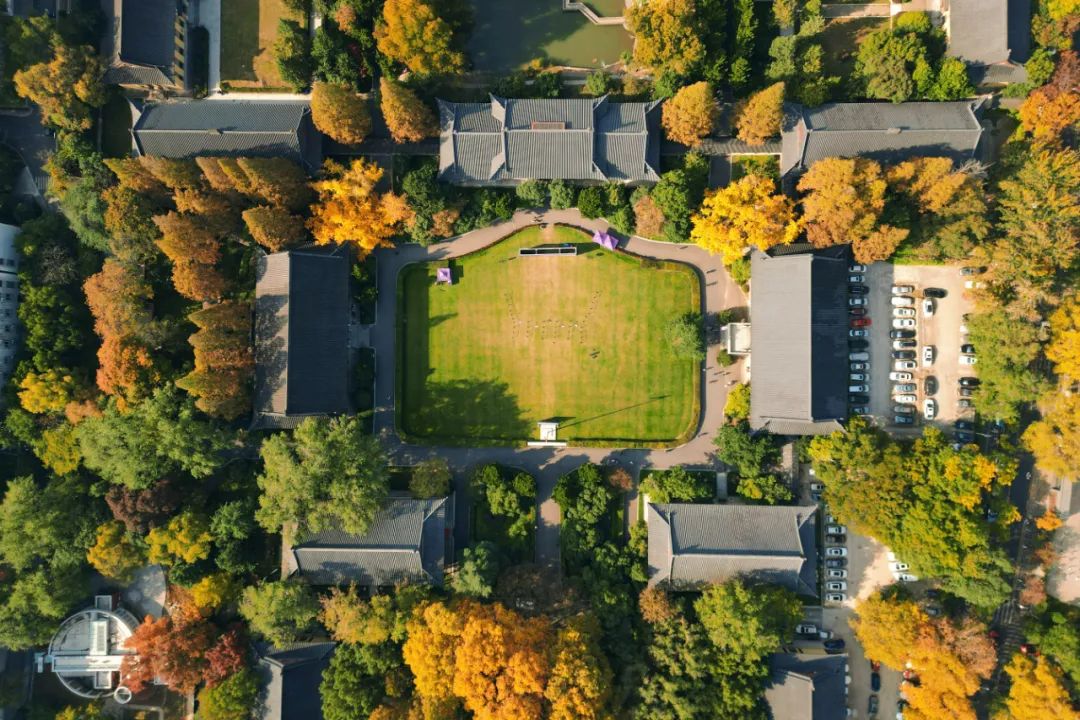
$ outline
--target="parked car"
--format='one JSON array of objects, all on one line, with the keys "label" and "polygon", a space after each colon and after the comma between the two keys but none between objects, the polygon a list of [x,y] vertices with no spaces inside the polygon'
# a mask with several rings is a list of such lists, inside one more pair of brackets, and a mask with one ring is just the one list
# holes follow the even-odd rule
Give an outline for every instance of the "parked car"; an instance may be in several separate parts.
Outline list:
[{"label": "parked car", "polygon": [[902,359],[896,361],[893,365],[896,370],[914,370],[916,367],[916,363],[908,359]]},{"label": "parked car", "polygon": [[923,289],[923,294],[925,297],[941,299],[947,297],[947,291],[941,288],[935,288],[932,287]]},{"label": "parked car", "polygon": [[924,367],[928,367],[933,364],[935,357],[935,347],[931,345],[925,345],[922,350],[922,363]]},{"label": "parked car", "polygon": [[905,307],[896,307],[898,308],[893,308],[892,313],[893,317],[901,318],[906,317],[912,318],[916,317],[916,313],[914,309]]},{"label": "parked car", "polygon": [[815,482],[811,482],[810,487],[811,491],[822,492],[824,491],[825,487],[823,483]]},{"label": "parked car", "polygon": [[892,356],[894,360],[914,360],[916,357],[916,352],[909,350],[905,350],[901,351],[893,351]]},{"label": "parked car", "polygon": [[834,634],[832,630],[821,629],[818,633],[818,638],[822,640],[828,640],[833,638]]},{"label": "parked car", "polygon": [[898,318],[892,320],[892,327],[896,329],[908,329],[916,327],[916,322],[914,318]]},{"label": "parked car", "polygon": [[848,307],[864,307],[868,306],[868,299],[865,297],[858,296],[860,297],[848,297]]},{"label": "parked car", "polygon": [[963,376],[958,379],[959,386],[964,387],[977,387],[980,383],[979,379],[975,377],[969,376]]},{"label": "parked car", "polygon": [[870,411],[869,407],[865,405],[860,405],[851,407],[851,415],[869,415]]},{"label": "parked car", "polygon": [[976,349],[974,345],[969,343],[965,343],[960,346],[960,352],[963,354],[976,354]]},{"label": "parked car", "polygon": [[912,339],[916,337],[916,332],[912,330],[891,330],[888,336],[892,339]]},{"label": "parked car", "polygon": [[863,283],[866,277],[862,274],[852,274],[848,276],[848,283]]},{"label": "parked car", "polygon": [[896,382],[904,382],[913,380],[913,374],[909,372],[898,372],[894,371],[889,374],[889,380]]},{"label": "parked car", "polygon": [[825,600],[828,602],[841,603],[846,600],[846,595],[843,593],[827,593],[825,596]]},{"label": "parked car", "polygon": [[913,383],[898,383],[893,385],[892,392],[895,394],[909,394],[917,392],[917,386]]},{"label": "parked car", "polygon": [[932,376],[927,376],[924,380],[924,393],[929,396],[935,395],[938,389],[938,383],[936,377]]},{"label": "parked car", "polygon": [[936,416],[937,406],[935,401],[931,398],[925,398],[923,405],[923,415],[926,420],[933,420]]},{"label": "parked car", "polygon": [[915,395],[905,394],[903,395],[898,395],[894,396],[893,400],[898,403],[914,405],[917,403],[917,398]]},{"label": "parked car", "polygon": [[829,524],[826,528],[826,533],[843,534],[847,532],[846,526],[841,525],[837,524]]},{"label": "parked car", "polygon": [[849,365],[849,370],[853,372],[856,371],[865,371],[869,370],[869,364],[865,362],[850,362]]},{"label": "parked car", "polygon": [[825,556],[828,558],[841,558],[847,556],[847,549],[844,547],[834,547],[825,547]]},{"label": "parked car", "polygon": [[848,293],[852,295],[864,295],[868,294],[869,290],[868,286],[860,284],[848,284]]},{"label": "parked car", "polygon": [[897,574],[906,571],[911,567],[906,563],[898,561],[894,561],[889,563],[889,569],[893,574]]},{"label": "parked car", "polygon": [[841,638],[840,638],[823,641],[823,646],[828,653],[838,653],[843,651],[845,647],[845,641]]},{"label": "parked car", "polygon": [[968,398],[973,397],[974,393],[974,389],[967,387],[960,387],[958,390],[958,395],[962,398]]},{"label": "parked car", "polygon": [[830,579],[847,579],[847,571],[844,569],[828,569],[826,573],[826,577]]},{"label": "parked car", "polygon": [[894,413],[902,414],[907,415],[911,415],[915,413],[915,409],[909,405],[894,405],[892,409]]},{"label": "parked car", "polygon": [[864,264],[858,263],[854,263],[849,266],[849,272],[855,273],[856,272],[861,273],[865,273],[867,270],[867,266]]},{"label": "parked car", "polygon": [[894,284],[891,289],[892,295],[901,295],[914,292],[914,287],[910,285]]},{"label": "parked car", "polygon": [[853,307],[849,309],[849,315],[853,317],[861,317],[866,316],[868,310],[864,307]]},{"label": "parked car", "polygon": [[895,578],[901,582],[918,582],[918,577],[912,574],[908,573],[902,573],[898,575]]},{"label": "parked car", "polygon": [[915,303],[913,298],[909,296],[893,296],[890,302],[893,307],[913,307]]},{"label": "parked car", "polygon": [[922,311],[924,317],[933,317],[935,309],[934,301],[929,298],[924,298],[922,302]]},{"label": "parked car", "polygon": [[965,289],[982,289],[986,287],[986,285],[984,282],[972,280],[966,280],[964,284]]},{"label": "parked car", "polygon": [[869,343],[867,339],[863,338],[849,338],[848,342],[849,350],[859,351],[868,349]]},{"label": "parked car", "polygon": [[871,401],[868,395],[860,393],[856,393],[854,394],[849,394],[848,401],[850,405],[866,405]]},{"label": "parked car", "polygon": [[970,399],[964,398],[960,398],[957,403],[957,407],[960,409],[969,409],[973,408],[973,403]]},{"label": "parked car", "polygon": [[834,569],[843,568],[847,565],[847,560],[843,558],[829,558],[825,560],[825,567],[830,569]]},{"label": "parked car", "polygon": [[893,417],[893,423],[897,425],[910,425],[914,424],[914,419],[912,415],[899,414]]},{"label": "parked car", "polygon": [[796,625],[795,632],[796,634],[811,635],[817,635],[818,629],[816,624],[804,623]]},{"label": "parked car", "polygon": [[852,362],[865,362],[869,360],[869,353],[865,352],[849,352],[848,359]]},{"label": "parked car", "polygon": [[855,328],[859,328],[871,326],[872,322],[871,318],[865,317],[861,317],[859,318],[853,318],[850,322],[850,327]]},{"label": "parked car", "polygon": [[881,680],[879,672],[874,671],[871,675],[871,687],[874,692],[879,691],[881,686]]},{"label": "parked car", "polygon": [[962,267],[960,272],[962,276],[972,276],[981,274],[985,271],[986,267],[973,267],[969,266],[967,267]]},{"label": "parked car", "polygon": [[851,393],[869,393],[870,391],[869,385],[864,383],[856,384],[849,385],[848,392]]},{"label": "parked car", "polygon": [[912,339],[904,339],[902,340],[894,340],[892,344],[893,349],[896,350],[912,349],[917,347],[917,342]]},{"label": "parked car", "polygon": [[864,338],[869,336],[869,332],[865,329],[859,328],[854,328],[849,330],[849,337],[854,338]]},{"label": "parked car", "polygon": [[959,364],[967,366],[975,365],[977,361],[976,356],[972,355],[961,355],[959,358]]},{"label": "parked car", "polygon": [[866,374],[862,373],[849,373],[849,382],[864,382],[868,379]]},{"label": "parked car", "polygon": [[868,705],[868,713],[870,717],[875,717],[878,711],[879,704],[877,695],[870,695]]},{"label": "parked car", "polygon": [[847,585],[845,581],[830,581],[826,583],[826,590],[836,592],[841,592],[846,591]]},{"label": "parked car", "polygon": [[974,431],[974,423],[969,420],[959,419],[954,422],[954,426],[957,430],[961,430]]},{"label": "parked car", "polygon": [[846,545],[846,535],[842,534],[826,534],[825,537],[826,542],[837,545]]}]

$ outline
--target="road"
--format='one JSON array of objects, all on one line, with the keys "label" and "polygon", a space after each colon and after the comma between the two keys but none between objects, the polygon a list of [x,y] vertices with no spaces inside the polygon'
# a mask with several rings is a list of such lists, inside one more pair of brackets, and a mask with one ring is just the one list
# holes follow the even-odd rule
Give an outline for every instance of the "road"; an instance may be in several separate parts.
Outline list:
[{"label": "road", "polygon": [[[398,436],[395,419],[396,404],[397,280],[401,268],[413,263],[450,259],[486,247],[528,225],[551,223],[573,225],[590,231],[610,229],[606,221],[584,218],[577,209],[518,212],[508,221],[429,246],[411,244],[377,251],[379,288],[376,321],[368,330],[369,343],[376,351],[376,404],[373,429],[382,438],[395,463],[407,465],[432,456],[444,457],[455,471],[459,525],[467,528],[468,508],[467,471],[480,464],[497,463],[521,468],[536,476],[538,489],[538,518],[536,536],[536,561],[543,566],[558,567],[559,558],[558,532],[560,519],[559,510],[551,495],[558,478],[586,462],[600,463],[613,459],[636,475],[642,467],[666,468],[678,465],[713,466],[713,436],[722,423],[727,391],[726,370],[717,365],[718,338],[711,334],[701,385],[701,411],[697,433],[687,444],[668,449],[474,447],[433,447],[406,443]],[[731,280],[720,260],[697,246],[656,242],[635,237],[622,239],[619,248],[645,257],[682,262],[696,268],[703,283],[702,314],[706,316],[724,308],[745,307],[748,301],[737,284]]]}]

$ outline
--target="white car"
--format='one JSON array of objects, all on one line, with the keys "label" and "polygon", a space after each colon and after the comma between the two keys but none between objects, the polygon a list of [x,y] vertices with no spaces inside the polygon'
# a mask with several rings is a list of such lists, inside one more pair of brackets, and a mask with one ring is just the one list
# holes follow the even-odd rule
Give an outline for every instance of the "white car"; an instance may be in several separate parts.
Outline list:
[{"label": "white car", "polygon": [[846,600],[846,595],[843,593],[826,593],[825,599],[827,602],[842,603]]},{"label": "white car", "polygon": [[897,339],[892,341],[892,348],[895,350],[904,350],[913,348],[917,346],[917,344],[914,340],[908,339]]},{"label": "white car", "polygon": [[847,530],[846,526],[842,525],[827,525],[826,532],[830,534],[846,534]]},{"label": "white car", "polygon": [[847,549],[843,547],[834,546],[825,548],[825,557],[847,557]]},{"label": "white car", "polygon": [[927,345],[922,348],[922,363],[924,367],[928,367],[934,364],[933,363],[935,358],[935,348],[931,345]]},{"label": "white car", "polygon": [[897,284],[892,286],[892,294],[896,295],[900,295],[914,292],[914,287],[910,285],[903,285]]},{"label": "white car", "polygon": [[912,318],[897,318],[892,321],[892,327],[895,329],[912,329],[916,327],[916,321]]},{"label": "white car", "polygon": [[913,405],[917,404],[917,397],[912,394],[903,394],[901,395],[896,395],[893,399],[896,403],[903,404]]},{"label": "white car", "polygon": [[849,373],[849,381],[854,382],[864,382],[868,379],[865,373]]},{"label": "white car", "polygon": [[959,364],[962,365],[968,365],[968,366],[976,364],[977,360],[975,355],[961,355],[959,358]]},{"label": "white car", "polygon": [[846,591],[847,585],[845,581],[831,581],[826,583],[826,590],[834,592],[842,592]]},{"label": "white car", "polygon": [[889,380],[895,382],[909,382],[913,380],[913,374],[909,372],[891,372],[889,375]]},{"label": "white car", "polygon": [[867,269],[867,265],[863,264],[856,263],[849,266],[849,272],[856,273],[864,273]]},{"label": "white car", "polygon": [[902,573],[897,576],[896,579],[902,582],[914,582],[918,581],[918,577],[914,575],[907,573]]},{"label": "white car", "polygon": [[910,360],[898,360],[894,362],[894,368],[897,370],[914,370],[917,366],[915,362]]},{"label": "white car", "polygon": [[982,289],[986,287],[985,283],[981,281],[968,280],[964,282],[964,287],[967,289]]},{"label": "white car", "polygon": [[823,483],[814,482],[810,484],[810,488],[812,492],[823,492],[825,488]]},{"label": "white car", "polygon": [[827,572],[827,578],[832,579],[847,579],[847,571],[844,569],[828,569]]},{"label": "white car", "polygon": [[916,313],[914,309],[910,308],[899,307],[897,308],[893,308],[892,313],[893,317],[898,318],[912,318],[916,317]]},{"label": "white car", "polygon": [[897,574],[909,570],[910,566],[906,563],[899,561],[893,561],[889,563],[889,569],[893,574]]},{"label": "white car", "polygon": [[825,520],[827,524],[837,524],[838,522],[834,516],[830,515],[826,515]]},{"label": "white car", "polygon": [[866,297],[862,296],[854,296],[848,298],[848,307],[865,307],[868,305],[868,301]]},{"label": "white car", "polygon": [[926,420],[933,420],[936,415],[936,402],[930,398],[925,398],[923,405],[923,415]]},{"label": "white car", "polygon": [[891,305],[894,307],[913,307],[915,304],[914,298],[909,296],[904,296],[893,296],[891,299]]},{"label": "white car", "polygon": [[934,301],[930,298],[925,298],[922,302],[922,309],[924,317],[933,317],[935,309]]},{"label": "white car", "polygon": [[818,628],[813,624],[800,624],[796,626],[795,630],[795,634],[816,635],[818,632]]}]

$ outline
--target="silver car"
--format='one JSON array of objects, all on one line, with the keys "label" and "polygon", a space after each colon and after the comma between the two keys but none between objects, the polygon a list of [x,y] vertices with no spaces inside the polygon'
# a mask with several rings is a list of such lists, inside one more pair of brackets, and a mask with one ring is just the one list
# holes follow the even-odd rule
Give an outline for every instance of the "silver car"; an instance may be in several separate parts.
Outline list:
[{"label": "silver car", "polygon": [[894,401],[901,404],[914,405],[917,403],[917,396],[910,394],[904,394],[902,395],[897,395],[893,397]]}]

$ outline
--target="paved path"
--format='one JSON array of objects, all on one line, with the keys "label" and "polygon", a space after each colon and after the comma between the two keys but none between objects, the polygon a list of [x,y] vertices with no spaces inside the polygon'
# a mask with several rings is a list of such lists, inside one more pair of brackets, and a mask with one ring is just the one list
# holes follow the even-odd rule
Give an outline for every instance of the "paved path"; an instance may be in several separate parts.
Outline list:
[{"label": "paved path", "polygon": [[[467,490],[464,471],[481,463],[498,463],[523,468],[537,477],[539,510],[536,537],[536,560],[543,565],[557,568],[559,560],[558,531],[560,510],[550,496],[559,477],[586,462],[616,461],[637,473],[643,466],[665,468],[677,465],[713,465],[713,435],[723,421],[723,411],[729,381],[737,376],[715,363],[718,345],[710,344],[701,382],[702,408],[697,435],[686,444],[672,449],[562,448],[532,448],[490,447],[472,448],[423,446],[404,443],[397,434],[394,421],[395,403],[397,280],[399,271],[408,264],[454,258],[489,246],[521,228],[540,223],[569,224],[590,230],[609,229],[606,221],[585,219],[578,210],[518,211],[511,220],[426,247],[413,244],[378,251],[378,280],[377,321],[370,329],[370,342],[376,353],[376,404],[373,429],[382,437],[391,456],[398,464],[409,464],[434,455],[447,459],[457,476],[459,527],[467,526]],[[702,312],[707,315],[728,307],[745,307],[746,298],[737,284],[731,280],[719,259],[694,245],[677,245],[632,237],[619,244],[623,249],[642,256],[682,262],[696,267],[703,281]]]}]

